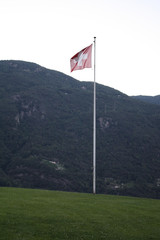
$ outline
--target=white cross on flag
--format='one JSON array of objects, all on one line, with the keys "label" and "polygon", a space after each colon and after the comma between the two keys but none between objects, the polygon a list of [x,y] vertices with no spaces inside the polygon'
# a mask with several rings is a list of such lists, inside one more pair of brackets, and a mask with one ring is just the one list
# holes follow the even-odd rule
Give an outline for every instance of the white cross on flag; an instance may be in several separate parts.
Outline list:
[{"label": "white cross on flag", "polygon": [[74,55],[70,60],[71,72],[76,70],[80,70],[86,68],[91,68],[92,66],[92,43],[91,45],[85,48],[79,52]]}]

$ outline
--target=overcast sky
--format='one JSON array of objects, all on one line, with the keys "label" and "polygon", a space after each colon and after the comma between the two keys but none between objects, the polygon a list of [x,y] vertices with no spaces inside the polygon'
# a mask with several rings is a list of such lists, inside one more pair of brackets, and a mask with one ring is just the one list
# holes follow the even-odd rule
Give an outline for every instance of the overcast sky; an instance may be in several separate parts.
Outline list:
[{"label": "overcast sky", "polygon": [[160,94],[160,0],[0,0],[0,60],[22,60],[36,63],[47,68],[60,71],[82,81],[93,81],[93,69],[86,69],[77,71],[70,73],[70,58],[76,53],[93,42],[95,35],[97,39],[96,43],[96,81],[102,84],[116,89],[128,95],[156,95]]}]

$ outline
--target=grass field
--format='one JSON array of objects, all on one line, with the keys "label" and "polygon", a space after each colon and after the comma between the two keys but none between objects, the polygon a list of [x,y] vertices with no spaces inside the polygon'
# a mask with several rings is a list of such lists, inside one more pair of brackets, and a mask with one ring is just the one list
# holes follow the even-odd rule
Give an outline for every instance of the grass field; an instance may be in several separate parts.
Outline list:
[{"label": "grass field", "polygon": [[74,240],[99,240],[103,239],[110,240],[160,240],[160,200],[125,197],[106,195],[98,195],[52,191],[42,190],[7,188],[0,188],[0,240],[56,240],[60,239],[67,240],[67,239]]}]

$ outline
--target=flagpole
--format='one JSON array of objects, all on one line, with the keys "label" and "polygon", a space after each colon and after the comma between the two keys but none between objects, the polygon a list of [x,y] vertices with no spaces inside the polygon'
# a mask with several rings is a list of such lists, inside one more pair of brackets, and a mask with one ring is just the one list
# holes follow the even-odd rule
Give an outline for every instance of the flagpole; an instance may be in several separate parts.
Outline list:
[{"label": "flagpole", "polygon": [[93,105],[93,194],[96,194],[96,37],[94,37],[94,88]]}]

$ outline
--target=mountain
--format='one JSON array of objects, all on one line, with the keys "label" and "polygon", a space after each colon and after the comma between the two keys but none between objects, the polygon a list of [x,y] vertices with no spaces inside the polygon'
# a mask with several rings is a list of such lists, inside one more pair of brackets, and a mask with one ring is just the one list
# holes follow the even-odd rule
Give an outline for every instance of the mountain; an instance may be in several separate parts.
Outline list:
[{"label": "mountain", "polygon": [[[57,71],[50,70],[33,63],[18,61],[0,61],[0,179],[0,186],[9,186],[61,190],[85,192],[92,192],[92,146],[93,124],[93,83],[89,82],[81,82]],[[96,119],[97,123],[97,193],[116,194],[160,198],[160,110],[159,106],[146,103],[132,98],[114,89],[98,84],[97,85],[97,114]]]},{"label": "mountain", "polygon": [[138,99],[142,101],[154,104],[156,104],[160,105],[160,95],[154,96],[147,96],[139,95],[137,96],[132,96],[133,98]]}]

